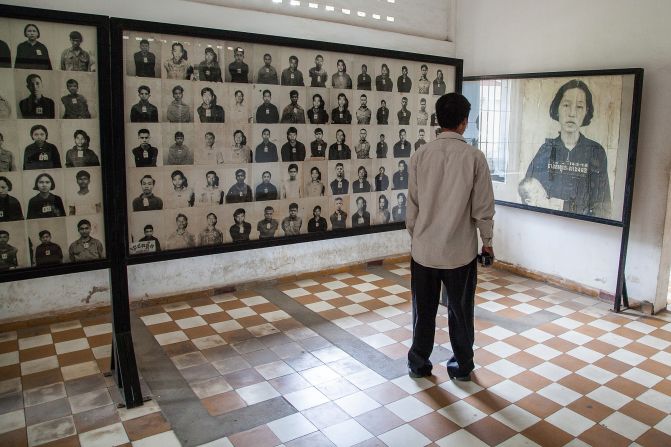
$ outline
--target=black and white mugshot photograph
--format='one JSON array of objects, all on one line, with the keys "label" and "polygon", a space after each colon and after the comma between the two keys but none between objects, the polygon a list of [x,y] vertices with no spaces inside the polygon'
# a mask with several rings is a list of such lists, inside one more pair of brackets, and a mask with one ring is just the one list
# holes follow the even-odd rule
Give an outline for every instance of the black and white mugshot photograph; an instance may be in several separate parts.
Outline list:
[{"label": "black and white mugshot photograph", "polygon": [[14,86],[14,75],[12,70],[0,70],[0,123],[12,119],[16,119],[17,115],[17,108],[16,94]]},{"label": "black and white mugshot photograph", "polygon": [[91,120],[63,120],[61,123],[61,138],[63,146],[64,167],[72,168],[83,167],[100,166],[101,151],[100,144],[100,132],[96,122]]},{"label": "black and white mugshot photograph", "polygon": [[227,123],[237,125],[253,123],[253,118],[251,102],[253,90],[250,85],[230,85],[226,87],[228,91],[227,93],[226,104],[228,104],[228,116]]},{"label": "black and white mugshot photograph", "polygon": [[97,81],[94,75],[88,73],[66,72],[61,72],[58,87],[59,108],[60,110],[59,117],[65,119],[85,119],[98,118],[98,101],[97,97],[98,91]]},{"label": "black and white mugshot photograph", "polygon": [[328,82],[334,71],[335,64],[332,62],[335,57],[333,53],[325,52],[311,52],[306,60],[307,74],[310,83],[305,83],[311,87],[324,88],[329,86]]},{"label": "black and white mugshot photograph", "polygon": [[307,232],[307,224],[303,217],[304,214],[303,201],[290,201],[286,200],[278,203],[278,208],[280,208],[279,218],[280,224],[280,229],[283,236],[295,236]]},{"label": "black and white mugshot photograph", "polygon": [[276,85],[280,84],[281,66],[281,47],[262,45],[256,44],[254,47],[255,58],[252,62],[251,67],[253,74],[253,82],[257,84]]},{"label": "black and white mugshot photograph", "polygon": [[27,238],[25,222],[0,222],[0,272],[8,271],[18,268],[31,266],[30,254],[27,244]]},{"label": "black and white mugshot photograph", "polygon": [[101,215],[92,215],[88,216],[71,216],[65,219],[68,243],[66,252],[64,249],[64,258],[67,258],[68,262],[79,262],[100,260],[105,258],[104,236],[104,225]]},{"label": "black and white mugshot photograph", "polygon": [[183,39],[177,36],[162,36],[162,40],[161,69],[162,67],[161,76],[164,79],[177,80],[190,80],[195,79],[193,54],[194,50],[191,39]]},{"label": "black and white mugshot photograph", "polygon": [[192,82],[181,80],[163,80],[161,87],[161,114],[160,121],[172,123],[194,123],[194,106],[195,102],[193,84]]},{"label": "black and white mugshot photograph", "polygon": [[163,124],[161,127],[162,136],[163,166],[186,165],[194,165],[194,151],[193,146],[197,143],[193,125],[167,124]]},{"label": "black and white mugshot photograph", "polygon": [[328,187],[326,182],[328,170],[328,161],[311,161],[313,160],[303,163],[303,166],[305,175],[304,178],[304,197],[321,197],[326,195]]},{"label": "black and white mugshot photograph", "polygon": [[59,52],[62,48],[56,48],[58,41],[61,46],[63,41],[58,36],[60,26],[49,22],[37,21],[11,20],[12,35],[16,44],[14,55],[14,69],[49,70],[58,69],[60,65]]},{"label": "black and white mugshot photograph", "polygon": [[353,194],[367,193],[374,191],[373,166],[372,160],[352,160],[352,171],[351,188]]},{"label": "black and white mugshot photograph", "polygon": [[64,171],[64,181],[66,200],[66,207],[67,215],[72,216],[78,216],[102,213],[102,204],[101,185],[102,179],[100,167],[91,167],[90,168],[74,169],[68,169]]},{"label": "black and white mugshot photograph", "polygon": [[162,103],[162,97],[161,80],[152,78],[126,78],[125,85],[125,105],[127,112],[127,121],[134,123],[154,123],[159,122],[160,113],[159,109]]},{"label": "black and white mugshot photograph", "polygon": [[404,222],[406,218],[407,196],[407,190],[399,191],[398,190],[390,192],[391,212],[391,218],[393,222]]},{"label": "black and white mugshot photograph", "polygon": [[27,219],[36,219],[67,216],[64,204],[64,193],[66,189],[64,182],[64,172],[60,169],[52,169],[50,170],[37,170],[30,173],[30,175],[24,174],[24,201]]},{"label": "black and white mugshot photograph", "polygon": [[280,122],[280,110],[278,106],[280,100],[284,101],[286,99],[280,97],[281,93],[279,88],[275,86],[260,85],[256,87],[254,94],[253,103],[254,122],[261,124],[276,124]]},{"label": "black and white mugshot photograph", "polygon": [[329,160],[328,165],[328,171],[327,180],[328,184],[327,191],[332,195],[345,195],[350,194],[351,190],[352,174],[352,160]]},{"label": "black and white mugshot photograph", "polygon": [[304,197],[303,182],[304,176],[303,167],[303,163],[289,162],[284,162],[279,164],[282,175],[282,183],[280,193],[280,199],[284,199],[295,200]]},{"label": "black and white mugshot photograph", "polygon": [[125,126],[126,162],[126,168],[136,167],[141,168],[161,166],[163,163],[163,151],[158,148],[163,148],[163,135],[161,131],[161,125],[156,123],[136,123]]},{"label": "black and white mugshot photograph", "polygon": [[170,210],[163,213],[164,225],[164,233],[165,244],[161,244],[162,249],[167,250],[175,250],[180,249],[193,248],[197,246],[197,234],[201,231],[205,216],[202,215],[204,210],[193,208],[188,209]]},{"label": "black and white mugshot photograph", "polygon": [[328,214],[328,210],[329,202],[327,198],[312,198],[302,200],[304,213],[303,218],[304,226],[307,233],[322,233],[330,230],[330,227],[327,214]]},{"label": "black and white mugshot photograph", "polygon": [[392,112],[394,108],[395,95],[385,92],[376,92],[375,97],[375,102],[371,105],[372,117],[371,124],[375,124],[381,126],[392,125],[397,122],[396,111]]},{"label": "black and white mugshot photograph", "polygon": [[164,248],[161,243],[165,244],[164,227],[166,223],[164,220],[164,215],[162,211],[151,211],[149,212],[132,214],[129,224],[129,252],[132,254],[160,252]]},{"label": "black and white mugshot photograph", "polygon": [[331,124],[342,125],[347,125],[352,124],[353,115],[350,103],[355,93],[350,90],[332,89],[330,92],[330,97],[332,109],[331,110]]},{"label": "black and white mugshot photograph", "polygon": [[306,131],[308,143],[306,143],[306,150],[308,153],[308,158],[312,160],[320,160],[328,158],[328,150],[330,146],[330,142],[332,141],[332,126],[315,124],[306,126]]},{"label": "black and white mugshot photograph", "polygon": [[223,163],[223,155],[225,143],[225,128],[224,124],[218,123],[204,123],[206,124],[197,123],[194,127],[194,142],[192,143],[194,155],[194,164],[212,166]]},{"label": "black and white mugshot photograph", "polygon": [[57,44],[60,51],[59,68],[64,71],[95,72],[97,69],[97,50],[96,31],[94,27],[79,26],[57,25],[58,37]]},{"label": "black and white mugshot photograph", "polygon": [[135,76],[145,78],[161,78],[161,72],[162,42],[155,35],[129,33],[124,35],[125,61],[125,72],[127,76]]},{"label": "black and white mugshot photograph", "polygon": [[15,96],[18,102],[16,105],[18,112],[17,117],[25,119],[38,119],[42,120],[53,119],[60,115],[57,111],[57,104],[54,97],[57,101],[60,97],[58,84],[60,79],[59,73],[54,71],[46,72],[42,72],[27,70],[15,70],[15,79],[14,83],[15,89]]},{"label": "black and white mugshot photograph", "polygon": [[[251,83],[253,79],[253,73],[251,64],[255,57],[255,49],[253,44],[241,42],[235,42],[227,41],[224,53],[225,82],[238,83]],[[280,69],[279,65],[277,68]]]},{"label": "black and white mugshot photograph", "polygon": [[250,184],[254,190],[254,201],[262,202],[266,201],[277,200],[281,198],[283,179],[284,176],[279,163],[265,164],[266,163],[258,164],[252,164],[252,179]]},{"label": "black and white mugshot photograph", "polygon": [[195,168],[180,167],[176,169],[167,166],[163,168],[163,177],[167,186],[164,189],[164,208],[173,209],[177,209],[193,207],[196,201],[194,183],[197,177],[197,172]]},{"label": "black and white mugshot photograph", "polygon": [[259,202],[254,205],[254,215],[257,216],[255,220],[251,222],[254,229],[255,229],[259,239],[272,239],[281,236],[279,213],[280,209],[278,205],[282,202],[273,201],[268,203]]},{"label": "black and white mugshot photograph", "polygon": [[299,87],[307,86],[306,81],[309,60],[307,51],[302,50],[295,48],[285,48],[280,49],[280,58],[277,62],[280,83],[282,86]]},{"label": "black and white mugshot photograph", "polygon": [[194,99],[194,120],[198,123],[226,123],[226,110],[222,104],[226,104],[227,93],[227,89],[223,84],[213,83],[197,82],[192,84],[194,91],[193,95]]},{"label": "black and white mugshot photograph", "polygon": [[40,125],[34,120],[22,120],[17,122],[17,127],[19,134],[19,144],[23,147],[22,168],[24,170],[62,168],[61,154],[62,146],[61,130],[58,121],[39,121]]},{"label": "black and white mugshot photograph", "polygon": [[227,165],[223,168],[224,182],[224,188],[226,192],[224,199],[226,204],[236,204],[254,201],[254,193],[252,187],[254,180],[252,177],[253,170],[251,164],[239,164],[235,165]]},{"label": "black and white mugshot photograph", "polygon": [[29,250],[30,264],[34,266],[56,265],[71,262],[67,252],[69,247],[66,227],[67,223],[66,219],[37,219],[28,221],[27,226],[28,244]]},{"label": "black and white mugshot photograph", "polygon": [[192,42],[190,58],[193,69],[192,79],[207,82],[223,82],[225,65],[223,54],[225,43],[222,41],[206,39],[188,39]]},{"label": "black and white mugshot photograph", "polygon": [[367,159],[375,158],[374,143],[371,143],[370,137],[374,137],[373,128],[369,126],[352,126],[353,132],[352,150],[353,149],[352,157],[360,160]]},{"label": "black and white mugshot photograph", "polygon": [[0,172],[14,172],[21,166],[20,149],[18,139],[18,130],[12,121],[0,121]]},{"label": "black and white mugshot photograph", "polygon": [[340,125],[336,126],[331,126],[331,131],[334,132],[334,136],[328,149],[327,158],[330,160],[348,160],[352,158],[352,149],[350,145],[352,144],[351,131],[351,126],[345,125]]},{"label": "black and white mugshot photograph", "polygon": [[280,123],[285,124],[306,124],[306,101],[308,100],[305,88],[299,87],[281,87],[276,89],[280,95]]},{"label": "black and white mugshot photograph", "polygon": [[343,230],[347,228],[351,228],[351,223],[349,218],[350,214],[349,210],[350,208],[350,195],[338,195],[330,198],[329,205],[328,220],[330,225],[329,227],[332,231]]},{"label": "black and white mugshot photograph", "polygon": [[209,167],[200,167],[194,171],[191,184],[194,190],[195,198],[195,202],[194,206],[203,207],[209,207],[224,204],[225,192],[221,183],[221,169],[212,169]]},{"label": "black and white mugshot photograph", "polygon": [[389,200],[390,194],[386,192],[382,192],[384,193],[373,194],[371,198],[375,199],[374,204],[374,209],[369,210],[372,214],[372,224],[377,225],[386,224],[391,222],[391,214],[392,208]]},{"label": "black and white mugshot photograph", "polygon": [[368,205],[372,205],[371,198],[375,196],[369,193],[368,193],[352,194],[350,201],[350,219],[352,228],[356,228],[369,227],[371,224],[371,213]]},{"label": "black and white mugshot photograph", "polygon": [[23,197],[23,186],[21,182],[22,177],[20,172],[4,172],[0,174],[0,222],[7,222],[21,220],[25,219],[24,209],[21,204]]},{"label": "black and white mugshot photograph", "polygon": [[127,181],[129,210],[136,212],[155,211],[165,209],[164,198],[164,191],[169,191],[168,188],[172,188],[172,180],[169,184],[164,177],[162,169],[154,169],[139,168],[129,170],[127,174]]},{"label": "black and white mugshot photograph", "polygon": [[354,108],[353,107],[354,119],[353,124],[360,125],[368,125],[375,124],[375,120],[374,117],[377,111],[373,110],[377,100],[377,95],[372,91],[358,91],[353,94]]},{"label": "black and white mugshot photograph", "polygon": [[307,123],[315,125],[325,125],[330,123],[330,114],[332,110],[331,105],[331,97],[324,89],[316,88],[307,88],[307,106],[306,111]]},{"label": "black and white mugshot photograph", "polygon": [[221,211],[216,214],[219,216],[219,224],[224,234],[225,241],[229,243],[238,243],[258,239],[258,231],[256,231],[257,224],[259,217],[255,211],[255,205],[252,203],[239,203],[237,204],[232,204],[221,207]]}]

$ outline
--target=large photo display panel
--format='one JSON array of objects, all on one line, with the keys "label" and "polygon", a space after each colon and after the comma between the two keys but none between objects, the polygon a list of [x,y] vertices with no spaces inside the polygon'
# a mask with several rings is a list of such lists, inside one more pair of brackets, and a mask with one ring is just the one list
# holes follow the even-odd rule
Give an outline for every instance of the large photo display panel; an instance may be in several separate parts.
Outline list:
[{"label": "large photo display panel", "polygon": [[47,266],[104,259],[103,184],[101,168],[101,141],[99,115],[98,57],[97,26],[4,17],[0,17],[0,272],[22,268]]},{"label": "large photo display panel", "polygon": [[636,143],[630,138],[637,123],[632,120],[640,103],[640,96],[636,97],[636,87],[641,70],[633,69],[607,72],[544,76],[470,78],[464,82],[463,91],[472,105],[468,128],[464,136],[485,153],[490,165],[496,201],[501,204],[622,226],[625,210],[628,167]]},{"label": "large photo display panel", "polygon": [[130,255],[135,254],[281,238],[288,236],[348,230],[404,222],[407,196],[407,169],[410,155],[436,136],[435,102],[440,95],[456,90],[457,68],[449,59],[442,64],[257,43],[123,30],[125,147]]}]

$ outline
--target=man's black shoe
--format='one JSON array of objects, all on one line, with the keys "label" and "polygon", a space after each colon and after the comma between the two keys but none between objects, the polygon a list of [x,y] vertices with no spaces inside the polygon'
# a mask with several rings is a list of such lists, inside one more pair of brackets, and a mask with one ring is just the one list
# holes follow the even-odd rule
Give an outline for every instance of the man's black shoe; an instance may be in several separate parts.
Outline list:
[{"label": "man's black shoe", "polygon": [[430,372],[421,373],[415,372],[411,370],[408,370],[408,373],[409,377],[414,378],[419,378],[428,377],[432,375],[432,373]]},{"label": "man's black shoe", "polygon": [[468,373],[464,375],[458,375],[452,372],[448,369],[448,374],[450,378],[451,379],[459,381],[466,382],[471,381],[471,377],[470,373]]}]

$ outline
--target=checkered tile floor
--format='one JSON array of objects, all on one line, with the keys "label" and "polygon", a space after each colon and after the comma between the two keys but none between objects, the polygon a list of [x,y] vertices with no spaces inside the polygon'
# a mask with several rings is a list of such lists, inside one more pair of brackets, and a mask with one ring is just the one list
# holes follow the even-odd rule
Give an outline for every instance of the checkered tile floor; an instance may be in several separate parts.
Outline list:
[{"label": "checkered tile floor", "polygon": [[[334,345],[253,290],[142,309],[138,315],[213,417],[281,396],[296,409],[295,413],[206,445],[214,446],[428,446],[587,446],[671,446],[671,317],[612,314],[606,304],[498,270],[480,272],[476,303],[476,370],[470,383],[450,381],[443,365],[434,367],[434,377],[413,380],[405,375],[388,380]],[[130,445],[167,447],[180,444],[155,403],[126,412],[115,409],[100,371],[108,366],[109,324],[83,322],[0,335],[0,445],[74,445],[91,446]],[[408,263],[403,263],[279,284],[277,288],[287,297],[324,317],[393,360],[405,357],[411,336]],[[450,349],[443,308],[438,316],[436,343]]]}]

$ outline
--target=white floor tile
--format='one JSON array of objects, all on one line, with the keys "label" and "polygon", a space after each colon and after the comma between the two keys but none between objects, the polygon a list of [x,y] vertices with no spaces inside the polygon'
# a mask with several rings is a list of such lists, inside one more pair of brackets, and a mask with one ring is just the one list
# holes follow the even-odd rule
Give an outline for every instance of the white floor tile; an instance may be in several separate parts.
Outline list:
[{"label": "white floor tile", "polygon": [[542,343],[554,337],[553,335],[541,330],[533,328],[520,333],[520,335],[538,343]]},{"label": "white floor tile", "polygon": [[465,427],[487,416],[487,415],[465,401],[461,400],[443,408],[437,411],[440,414],[451,420],[461,427]]},{"label": "white floor tile", "polygon": [[540,418],[525,410],[513,404],[491,415],[495,419],[516,431],[521,432],[525,430],[540,421]]},{"label": "white floor tile", "polygon": [[561,405],[566,406],[572,402],[580,398],[582,395],[564,386],[557,383],[553,383],[538,391],[537,395],[538,394],[551,400]]},{"label": "white floor tile", "polygon": [[431,443],[431,440],[408,424],[404,424],[377,437],[390,447],[406,447],[410,446],[417,447],[422,447]]},{"label": "white floor tile", "polygon": [[621,376],[646,387],[651,388],[661,381],[663,378],[644,370],[637,368],[633,368],[628,371],[622,374]]},{"label": "white floor tile", "polygon": [[562,352],[548,346],[541,344],[537,344],[524,350],[526,352],[537,357],[542,359],[546,361],[550,360],[562,354]]},{"label": "white floor tile", "polygon": [[321,405],[330,401],[326,396],[314,387],[310,387],[283,395],[284,397],[290,403],[299,411],[303,411],[307,409]]},{"label": "white floor tile", "polygon": [[605,386],[601,386],[586,395],[586,396],[607,406],[615,410],[620,408],[632,400],[631,398],[625,395]]},{"label": "white floor tile", "polygon": [[343,397],[334,401],[337,405],[352,417],[356,417],[367,412],[380,407],[379,403],[370,397],[364,392],[361,391],[356,393]]},{"label": "white floor tile", "polygon": [[251,405],[280,396],[280,394],[267,382],[263,382],[237,389],[236,391],[245,402],[249,405]]},{"label": "white floor tile", "polygon": [[174,432],[172,430],[158,434],[132,442],[132,447],[181,447],[182,445],[179,441]]},{"label": "white floor tile", "polygon": [[503,340],[512,336],[516,334],[515,333],[499,326],[493,326],[491,327],[479,332],[488,336],[498,340]]},{"label": "white floor tile", "polygon": [[501,376],[506,378],[510,378],[515,376],[525,371],[525,368],[520,367],[516,364],[504,359],[495,362],[490,364],[485,367],[485,368]]},{"label": "white floor tile", "polygon": [[639,421],[619,412],[615,412],[604,419],[599,424],[623,436],[632,441],[634,441],[651,428],[648,425],[644,424]]},{"label": "white floor tile", "polygon": [[571,374],[572,373],[568,370],[552,363],[546,362],[531,368],[531,371],[541,376],[553,381],[558,381],[563,378]]},{"label": "white floor tile", "polygon": [[563,408],[546,418],[546,421],[554,425],[564,431],[576,437],[594,425],[596,424],[589,419],[567,408]]},{"label": "white floor tile", "polygon": [[372,438],[374,436],[353,419],[349,419],[349,420],[327,427],[321,430],[337,447],[350,447]]},{"label": "white floor tile", "polygon": [[428,406],[411,395],[384,406],[395,414],[405,422],[410,422],[416,419],[432,412],[433,410]]},{"label": "white floor tile", "polygon": [[499,383],[488,388],[489,391],[493,392],[503,398],[512,403],[522,399],[532,393],[532,391],[520,385],[513,381],[509,380],[506,380]]},{"label": "white floor tile", "polygon": [[579,347],[573,349],[567,352],[568,355],[570,355],[587,363],[593,363],[604,357],[604,355],[598,352],[580,345]]},{"label": "white floor tile", "polygon": [[81,447],[111,447],[130,442],[122,424],[120,422],[112,425],[107,426],[83,433],[78,434]]},{"label": "white floor tile", "polygon": [[461,429],[435,442],[439,447],[488,447],[488,445],[480,440],[469,432],[465,430]]},{"label": "white floor tile", "polygon": [[284,443],[316,431],[318,429],[311,423],[300,413],[296,413],[280,419],[278,419],[267,424],[271,431]]},{"label": "white floor tile", "polygon": [[617,375],[609,371],[599,367],[590,364],[579,370],[575,373],[602,385],[617,377]]},{"label": "white floor tile", "polygon": [[428,388],[434,386],[434,383],[425,378],[413,379],[406,375],[405,375],[390,381],[397,386],[405,391],[409,394],[413,394]]},{"label": "white floor tile", "polygon": [[0,434],[5,433],[25,427],[25,420],[24,409],[20,409],[0,415]]},{"label": "white floor tile", "polygon": [[19,350],[24,350],[47,345],[54,343],[52,337],[50,333],[45,334],[24,338],[20,338],[18,341]]}]

